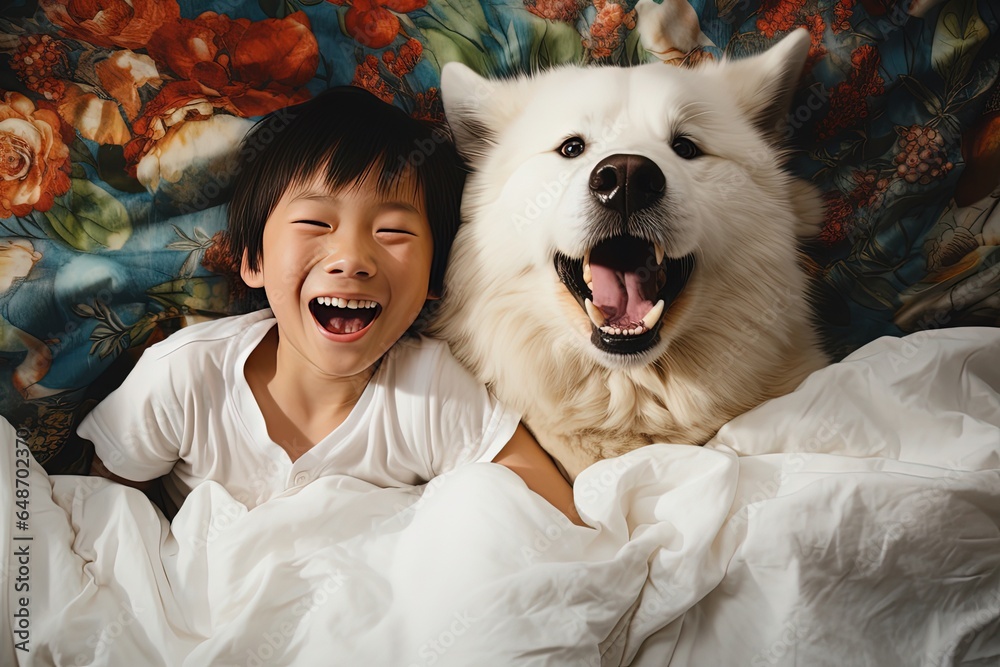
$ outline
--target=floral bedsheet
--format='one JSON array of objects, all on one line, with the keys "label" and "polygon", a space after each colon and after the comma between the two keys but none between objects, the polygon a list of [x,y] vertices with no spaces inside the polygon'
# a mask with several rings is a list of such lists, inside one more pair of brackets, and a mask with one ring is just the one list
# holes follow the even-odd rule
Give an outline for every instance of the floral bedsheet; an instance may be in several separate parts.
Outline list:
[{"label": "floral bedsheet", "polygon": [[987,0],[258,0],[26,0],[0,9],[0,413],[16,425],[49,472],[80,472],[88,455],[72,432],[84,412],[118,383],[144,347],[196,319],[240,312],[251,307],[223,253],[224,208],[235,171],[233,150],[255,118],[308,98],[329,86],[354,83],[420,117],[442,117],[438,85],[442,63],[458,59],[484,73],[524,72],[565,62],[633,64],[660,60],[670,67],[760,51],[795,27],[807,27],[813,39],[807,69],[787,127],[796,172],[811,179],[825,192],[826,214],[822,232],[806,253],[817,287],[817,314],[831,353],[838,358],[878,336],[946,326],[1000,324],[1000,4]]}]

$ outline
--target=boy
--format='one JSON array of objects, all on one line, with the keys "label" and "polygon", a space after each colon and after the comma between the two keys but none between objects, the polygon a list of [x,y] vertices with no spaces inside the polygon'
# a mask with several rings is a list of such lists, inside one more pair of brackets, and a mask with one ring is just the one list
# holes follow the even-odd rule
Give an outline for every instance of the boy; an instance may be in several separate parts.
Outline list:
[{"label": "boy", "polygon": [[455,149],[439,130],[356,88],[338,88],[260,121],[245,138],[241,152],[242,165],[229,208],[229,239],[247,286],[263,289],[271,309],[187,327],[146,351],[123,385],[90,413],[77,431],[96,445],[93,472],[142,489],[161,475],[172,511],[200,481],[215,480],[250,508],[323,475],[347,474],[383,487],[419,484],[467,462],[491,461],[510,467],[532,489],[580,525],[570,486],[523,425],[455,360],[444,343],[418,337],[410,330],[428,300],[440,296],[447,259],[459,221],[459,202],[464,178]]}]

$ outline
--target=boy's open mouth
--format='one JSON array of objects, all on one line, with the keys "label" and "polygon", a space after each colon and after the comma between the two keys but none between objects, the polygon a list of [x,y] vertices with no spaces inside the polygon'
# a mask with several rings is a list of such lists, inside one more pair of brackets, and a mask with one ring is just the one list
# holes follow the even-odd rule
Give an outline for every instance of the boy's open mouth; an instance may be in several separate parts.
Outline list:
[{"label": "boy's open mouth", "polygon": [[366,300],[351,300],[335,297],[318,297],[311,300],[309,304],[310,310],[317,322],[327,331],[334,334],[353,334],[366,328],[381,314],[382,306],[374,301]]}]

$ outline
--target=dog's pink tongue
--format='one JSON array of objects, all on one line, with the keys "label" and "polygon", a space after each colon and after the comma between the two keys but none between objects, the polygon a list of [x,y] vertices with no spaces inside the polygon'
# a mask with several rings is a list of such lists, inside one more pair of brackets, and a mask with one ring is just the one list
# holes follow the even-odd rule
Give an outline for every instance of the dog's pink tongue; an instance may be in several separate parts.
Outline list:
[{"label": "dog's pink tongue", "polygon": [[638,324],[654,305],[643,294],[643,283],[635,271],[623,271],[591,262],[591,273],[593,288],[593,304],[605,314],[608,325],[631,325]]}]

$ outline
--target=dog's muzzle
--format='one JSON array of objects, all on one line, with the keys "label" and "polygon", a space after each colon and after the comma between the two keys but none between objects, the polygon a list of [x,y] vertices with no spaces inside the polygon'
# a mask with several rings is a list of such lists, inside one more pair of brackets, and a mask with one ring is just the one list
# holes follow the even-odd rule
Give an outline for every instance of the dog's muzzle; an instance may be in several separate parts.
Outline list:
[{"label": "dog's muzzle", "polygon": [[667,257],[661,244],[641,237],[652,231],[648,225],[635,224],[640,217],[655,220],[666,190],[666,180],[658,165],[646,156],[631,154],[614,154],[600,161],[592,170],[589,181],[590,190],[603,213],[592,227],[594,245],[579,259],[556,253],[555,267],[560,279],[592,321],[592,345],[605,352],[621,355],[638,355],[657,344],[665,315],[686,285],[694,268],[694,258],[691,254],[678,259]]}]

